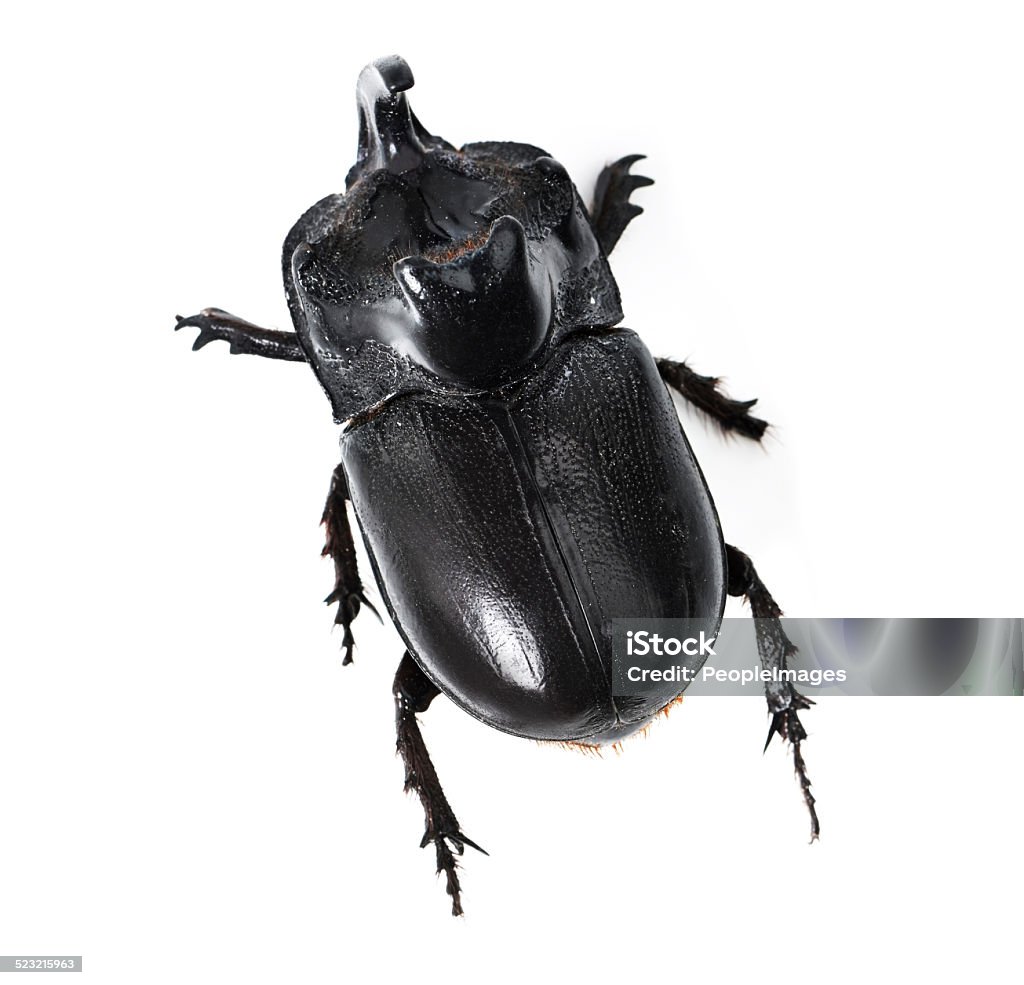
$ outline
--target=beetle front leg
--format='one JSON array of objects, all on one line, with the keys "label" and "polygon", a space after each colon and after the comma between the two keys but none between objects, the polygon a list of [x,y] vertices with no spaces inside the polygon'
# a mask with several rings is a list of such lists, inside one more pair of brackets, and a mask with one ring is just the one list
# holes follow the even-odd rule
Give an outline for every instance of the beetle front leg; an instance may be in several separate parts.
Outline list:
[{"label": "beetle front leg", "polygon": [[306,358],[295,333],[264,329],[230,313],[217,308],[207,308],[198,314],[187,318],[176,316],[175,330],[190,327],[199,328],[199,334],[192,345],[193,350],[198,350],[213,340],[229,341],[231,354],[252,354],[280,360],[303,362]]},{"label": "beetle front leg", "polygon": [[440,692],[423,673],[407,651],[397,671],[393,687],[396,703],[397,748],[405,767],[405,791],[416,791],[422,804],[426,818],[426,828],[420,847],[426,847],[431,841],[435,844],[438,874],[445,873],[447,894],[452,898],[452,915],[458,916],[463,914],[455,854],[462,855],[467,845],[487,855],[487,852],[467,837],[460,829],[459,823],[444,793],[426,748],[416,717],[417,713],[425,711]]},{"label": "beetle front leg", "polygon": [[657,359],[656,363],[663,380],[691,403],[716,421],[725,433],[734,432],[757,441],[761,440],[768,426],[767,422],[751,415],[749,411],[758,400],[736,401],[726,396],[720,388],[721,379],[715,377],[703,376],[695,372],[684,362],[676,362],[666,359]]},{"label": "beetle front leg", "polygon": [[321,522],[326,528],[325,545],[321,555],[333,558],[335,569],[335,587],[325,600],[328,605],[338,603],[338,608],[335,617],[335,624],[343,626],[344,633],[342,645],[345,653],[343,665],[351,664],[354,641],[351,625],[363,605],[379,616],[376,609],[366,598],[358,570],[355,547],[347,512],[348,489],[343,467],[340,463],[334,471]]},{"label": "beetle front leg", "polygon": [[[767,671],[787,669],[788,658],[796,653],[796,647],[786,636],[780,620],[781,610],[758,575],[749,557],[734,547],[726,545],[728,572],[728,595],[747,598],[754,616],[758,649],[763,669]],[[787,681],[769,681],[766,685],[766,697],[772,718],[765,748],[776,733],[792,744],[795,769],[811,819],[811,841],[818,839],[820,827],[815,808],[815,803],[800,746],[807,734],[797,714],[814,703],[799,692]]]},{"label": "beetle front leg", "polygon": [[635,189],[654,184],[650,177],[630,174],[629,169],[636,162],[643,159],[644,155],[636,154],[624,157],[603,169],[596,184],[591,214],[591,224],[598,241],[606,257],[612,250],[631,220],[643,212],[642,208],[630,202],[630,196]]}]

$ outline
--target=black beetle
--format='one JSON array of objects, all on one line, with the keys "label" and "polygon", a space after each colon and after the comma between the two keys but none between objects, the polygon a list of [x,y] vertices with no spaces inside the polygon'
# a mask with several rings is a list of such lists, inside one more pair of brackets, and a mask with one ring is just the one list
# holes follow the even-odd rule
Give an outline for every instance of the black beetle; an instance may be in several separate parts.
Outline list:
[{"label": "black beetle", "polygon": [[[420,125],[404,95],[414,82],[407,64],[395,55],[367,65],[358,80],[359,157],[346,178],[346,193],[326,196],[299,219],[283,244],[283,274],[295,334],[263,329],[214,307],[176,324],[200,329],[193,349],[222,338],[236,352],[311,364],[344,431],[323,519],[337,581],[327,603],[337,603],[346,665],[353,658],[352,622],[366,602],[345,505],[351,501],[382,597],[407,648],[395,676],[397,747],[405,765],[405,788],[417,792],[427,817],[423,846],[433,842],[455,915],[462,913],[455,857],[469,844],[441,788],[415,718],[442,692],[476,719],[515,735],[599,746],[632,735],[680,696],[680,684],[658,684],[642,696],[612,697],[610,620],[617,617],[688,617],[719,626],[727,594],[746,597],[756,618],[759,653],[766,668],[782,668],[794,650],[779,622],[780,611],[746,555],[724,543],[712,498],[676,415],[666,383],[728,430],[760,441],[767,425],[720,391],[717,379],[698,375],[684,363],[654,359],[635,333],[620,327],[620,297],[606,258],[630,221],[641,212],[629,195],[652,180],[629,172],[638,154],[603,169],[589,212],[564,168],[538,147],[510,142],[473,143],[458,150]],[[815,838],[820,830],[799,745],[806,735],[797,714],[811,702],[785,684],[769,686],[770,732],[790,740]]]}]

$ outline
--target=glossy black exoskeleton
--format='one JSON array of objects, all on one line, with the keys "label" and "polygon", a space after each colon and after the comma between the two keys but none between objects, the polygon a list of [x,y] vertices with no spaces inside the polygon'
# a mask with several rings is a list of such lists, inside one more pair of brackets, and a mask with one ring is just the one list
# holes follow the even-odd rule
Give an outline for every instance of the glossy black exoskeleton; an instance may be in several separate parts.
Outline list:
[{"label": "glossy black exoskeleton", "polygon": [[[563,167],[538,147],[508,142],[474,143],[457,149],[425,130],[407,105],[413,77],[404,60],[391,56],[367,66],[358,78],[359,153],[343,193],[325,197],[302,216],[285,240],[282,268],[295,334],[262,329],[216,308],[177,322],[200,329],[194,349],[221,338],[236,352],[310,363],[343,427],[340,456],[323,518],[337,582],[327,602],[337,603],[346,663],[352,661],[352,623],[365,601],[345,504],[351,501],[382,597],[407,649],[395,678],[398,748],[406,766],[406,788],[418,792],[427,817],[424,845],[433,842],[455,914],[462,912],[455,858],[468,843],[436,777],[415,717],[441,692],[482,722],[517,735],[595,745],[615,742],[640,729],[681,694],[679,684],[658,684],[639,697],[612,697],[611,620],[617,617],[682,617],[705,620],[716,633],[728,594],[747,597],[758,623],[758,647],[766,668],[783,668],[793,648],[780,627],[780,611],[745,555],[724,543],[712,498],[678,421],[666,382],[725,428],[759,441],[767,425],[719,391],[716,379],[697,375],[684,363],[653,359],[636,334],[621,327],[620,297],[606,258],[639,208],[629,201],[632,190],[652,182],[629,171],[640,156],[626,157],[603,170],[589,211]],[[791,742],[815,837],[819,828],[799,747],[806,735],[796,713],[810,702],[788,686],[768,690],[772,730]]]}]

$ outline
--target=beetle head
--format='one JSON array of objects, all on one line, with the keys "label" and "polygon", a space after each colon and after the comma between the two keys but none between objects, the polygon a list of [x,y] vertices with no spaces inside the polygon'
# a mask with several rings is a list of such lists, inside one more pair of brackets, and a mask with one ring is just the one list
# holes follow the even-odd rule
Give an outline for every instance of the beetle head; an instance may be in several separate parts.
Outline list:
[{"label": "beetle head", "polygon": [[426,130],[411,111],[406,94],[414,79],[406,62],[395,56],[378,60],[364,69],[358,82],[359,135],[357,161],[348,174],[346,194],[325,200],[300,221],[301,241],[290,257],[295,295],[301,307],[300,333],[327,390],[347,372],[358,372],[359,357],[390,350],[386,361],[393,391],[411,376],[419,387],[490,389],[517,378],[543,357],[545,347],[567,333],[584,327],[613,325],[621,318],[618,291],[574,186],[564,168],[538,147],[504,142],[469,144],[458,150]]}]

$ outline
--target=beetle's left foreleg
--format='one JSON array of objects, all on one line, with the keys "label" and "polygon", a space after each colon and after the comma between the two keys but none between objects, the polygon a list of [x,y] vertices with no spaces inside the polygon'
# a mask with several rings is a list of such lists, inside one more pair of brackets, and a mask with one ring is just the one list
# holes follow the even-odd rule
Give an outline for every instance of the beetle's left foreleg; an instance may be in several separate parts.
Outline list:
[{"label": "beetle's left foreleg", "polygon": [[[780,620],[781,610],[758,575],[749,557],[734,547],[726,545],[728,572],[728,592],[730,596],[746,597],[755,620],[758,649],[763,669],[769,671],[786,669],[788,658],[796,652],[796,647],[786,636]],[[772,719],[765,749],[776,733],[792,744],[795,769],[811,819],[811,841],[818,837],[820,829],[810,782],[801,751],[801,742],[808,737],[798,717],[798,711],[808,708],[813,702],[801,694],[787,681],[769,681],[766,685],[766,696]]]},{"label": "beetle's left foreleg", "polygon": [[467,844],[487,855],[484,850],[467,837],[460,829],[459,823],[444,793],[426,748],[416,717],[416,713],[425,711],[440,691],[423,673],[407,651],[397,671],[393,688],[396,704],[397,749],[405,765],[405,790],[417,792],[426,816],[426,828],[420,847],[434,843],[437,857],[437,872],[446,874],[446,891],[452,899],[452,913],[456,916],[462,915],[461,892],[453,851],[461,856]]},{"label": "beetle's left foreleg", "polygon": [[335,624],[343,626],[344,634],[342,645],[345,653],[343,665],[351,664],[354,641],[351,625],[363,605],[379,616],[375,608],[366,598],[358,570],[355,547],[347,512],[348,489],[343,467],[340,463],[334,471],[321,522],[326,529],[325,544],[321,555],[333,558],[335,569],[335,587],[325,600],[328,605],[337,603],[338,607],[335,617]]},{"label": "beetle's left foreleg", "polygon": [[212,341],[221,340],[229,342],[231,354],[251,354],[279,360],[302,362],[307,359],[295,333],[262,328],[226,311],[216,308],[207,308],[198,314],[187,318],[176,316],[175,331],[190,327],[200,329],[192,347],[196,351]]}]

